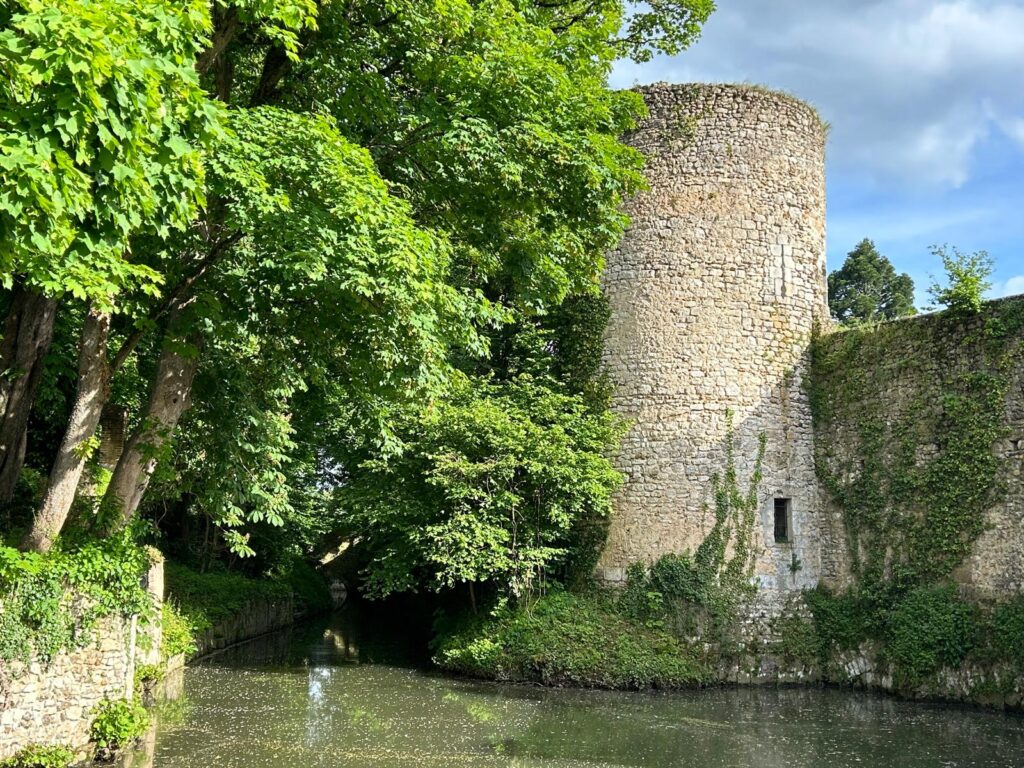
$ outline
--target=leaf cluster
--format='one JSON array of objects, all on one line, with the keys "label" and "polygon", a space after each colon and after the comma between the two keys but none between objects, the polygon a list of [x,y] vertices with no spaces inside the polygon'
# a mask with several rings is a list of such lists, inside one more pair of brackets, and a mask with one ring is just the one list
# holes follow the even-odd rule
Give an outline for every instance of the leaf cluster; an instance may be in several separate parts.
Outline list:
[{"label": "leaf cluster", "polygon": [[0,768],[68,768],[74,760],[75,754],[74,750],[68,746],[62,745],[52,745],[30,744],[8,758],[0,762]]},{"label": "leaf cluster", "polygon": [[89,735],[91,740],[99,749],[119,749],[125,747],[145,732],[149,725],[149,715],[143,705],[136,700],[116,700],[104,699],[93,710],[94,719],[90,725]]},{"label": "leaf cluster", "polygon": [[130,236],[147,231],[163,234],[188,225],[204,201],[202,150],[221,134],[221,113],[201,89],[193,62],[211,28],[206,1],[182,2],[126,0],[39,2],[35,0],[11,0],[4,4],[0,41],[2,75],[0,85],[0,243],[0,274],[8,288],[15,274],[36,290],[59,296],[68,294],[109,306],[114,296],[128,286],[154,292],[162,276],[127,256]]},{"label": "leaf cluster", "polygon": [[60,650],[83,644],[91,637],[90,631],[103,616],[149,615],[152,606],[140,582],[150,564],[149,554],[135,543],[133,532],[129,531],[107,539],[86,541],[77,545],[71,542],[44,555],[25,553],[9,547],[0,548],[0,660],[26,662],[32,658],[48,661]]},{"label": "leaf cluster", "polygon": [[380,595],[423,587],[437,591],[465,583],[492,583],[509,595],[523,597],[543,587],[551,570],[567,559],[573,527],[579,519],[606,516],[610,509],[610,496],[621,480],[606,455],[622,433],[622,426],[611,414],[589,414],[581,399],[561,393],[525,375],[501,384],[470,380],[452,396],[411,419],[402,435],[405,448],[399,456],[368,459],[338,495],[351,533],[375,554],[365,574],[369,593]]},{"label": "leaf cluster", "polygon": [[937,304],[945,307],[954,313],[973,314],[981,310],[986,292],[992,287],[990,278],[994,270],[994,262],[987,252],[983,251],[967,254],[954,247],[944,246],[934,246],[932,250],[933,255],[941,259],[947,278],[947,284],[943,285],[935,278],[927,291]]}]

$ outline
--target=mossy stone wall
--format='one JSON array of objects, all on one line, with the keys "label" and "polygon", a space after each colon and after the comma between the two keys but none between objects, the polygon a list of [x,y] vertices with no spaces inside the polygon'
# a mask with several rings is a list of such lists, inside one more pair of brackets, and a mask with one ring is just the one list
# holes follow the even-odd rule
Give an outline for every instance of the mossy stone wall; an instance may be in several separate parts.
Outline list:
[{"label": "mossy stone wall", "polygon": [[855,329],[820,336],[814,343],[810,393],[815,422],[815,458],[826,501],[822,533],[822,583],[838,591],[883,581],[910,586],[955,582],[967,596],[979,600],[1002,600],[1024,591],[1024,296],[989,303],[979,315],[932,314],[867,329]]}]

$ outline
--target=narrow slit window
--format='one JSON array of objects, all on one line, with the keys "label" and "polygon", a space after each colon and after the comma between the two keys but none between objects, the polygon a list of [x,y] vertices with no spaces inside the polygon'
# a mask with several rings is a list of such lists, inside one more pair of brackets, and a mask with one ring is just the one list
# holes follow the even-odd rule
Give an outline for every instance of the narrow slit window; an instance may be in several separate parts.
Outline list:
[{"label": "narrow slit window", "polygon": [[787,498],[776,498],[774,501],[774,539],[776,543],[789,543],[791,539],[791,499]]}]

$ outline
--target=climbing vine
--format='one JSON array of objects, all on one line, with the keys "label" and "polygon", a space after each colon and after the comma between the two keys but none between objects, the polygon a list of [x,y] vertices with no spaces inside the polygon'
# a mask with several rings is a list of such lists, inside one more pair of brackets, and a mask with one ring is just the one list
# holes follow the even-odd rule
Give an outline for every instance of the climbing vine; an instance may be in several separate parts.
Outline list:
[{"label": "climbing vine", "polygon": [[28,661],[33,658],[46,662],[61,650],[84,644],[91,638],[91,630],[100,618],[111,615],[129,616],[134,614],[148,616],[153,606],[140,582],[150,563],[149,554],[136,543],[132,532],[127,530],[108,539],[88,541],[77,546],[70,542],[64,549],[55,549],[45,555],[21,552],[14,548],[0,546],[0,661]]},{"label": "climbing vine", "polygon": [[712,478],[714,525],[693,553],[666,554],[650,567],[637,562],[629,568],[627,587],[620,598],[620,608],[631,618],[658,626],[667,625],[682,635],[720,638],[733,627],[737,608],[757,591],[752,581],[755,562],[753,531],[756,523],[766,444],[766,434],[759,435],[759,447],[750,477],[744,486],[739,479],[736,464],[736,444],[731,412],[728,417],[725,465],[723,473]]},{"label": "climbing vine", "polygon": [[814,338],[809,392],[817,437],[815,460],[818,475],[840,512],[847,541],[852,586],[840,596],[821,589],[808,594],[816,638],[806,645],[825,664],[835,651],[850,650],[869,639],[880,642],[880,652],[900,684],[918,684],[943,666],[957,666],[971,653],[1011,658],[995,648],[995,636],[1004,647],[1024,639],[1024,622],[1017,628],[1017,612],[1010,604],[988,612],[960,598],[951,579],[987,526],[986,514],[1005,492],[1002,462],[993,447],[1006,436],[1005,409],[1013,368],[1020,365],[1024,341],[1024,301],[993,302],[976,315],[946,313]]},{"label": "climbing vine", "polygon": [[985,528],[985,514],[1003,492],[999,460],[992,447],[1005,434],[1004,405],[1009,385],[1009,370],[1022,346],[1017,334],[1024,325],[1022,306],[1005,302],[976,317],[934,316],[815,338],[812,347],[811,400],[817,434],[825,436],[816,446],[817,473],[842,512],[853,574],[861,585],[888,580],[906,586],[934,583],[951,575]]}]

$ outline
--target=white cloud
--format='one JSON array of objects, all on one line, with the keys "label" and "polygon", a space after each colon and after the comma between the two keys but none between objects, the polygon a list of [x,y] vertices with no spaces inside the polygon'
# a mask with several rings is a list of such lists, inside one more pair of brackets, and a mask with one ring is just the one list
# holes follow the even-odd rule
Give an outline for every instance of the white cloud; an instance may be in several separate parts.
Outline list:
[{"label": "white cloud", "polygon": [[1001,127],[1005,134],[1024,146],[1024,118],[1011,118],[1000,121]]},{"label": "white cloud", "polygon": [[992,291],[992,295],[997,298],[1024,294],[1024,275],[1017,275],[995,285]]},{"label": "white cloud", "polygon": [[960,186],[969,179],[973,157],[980,143],[996,129],[1024,143],[1024,88],[1020,87],[1024,63],[1024,0],[832,0],[810,3],[805,0],[727,0],[709,20],[702,41],[678,57],[637,65],[624,62],[617,67],[613,80],[619,86],[659,80],[678,81],[758,82],[789,90],[815,104],[832,126],[830,165],[881,183]]}]

